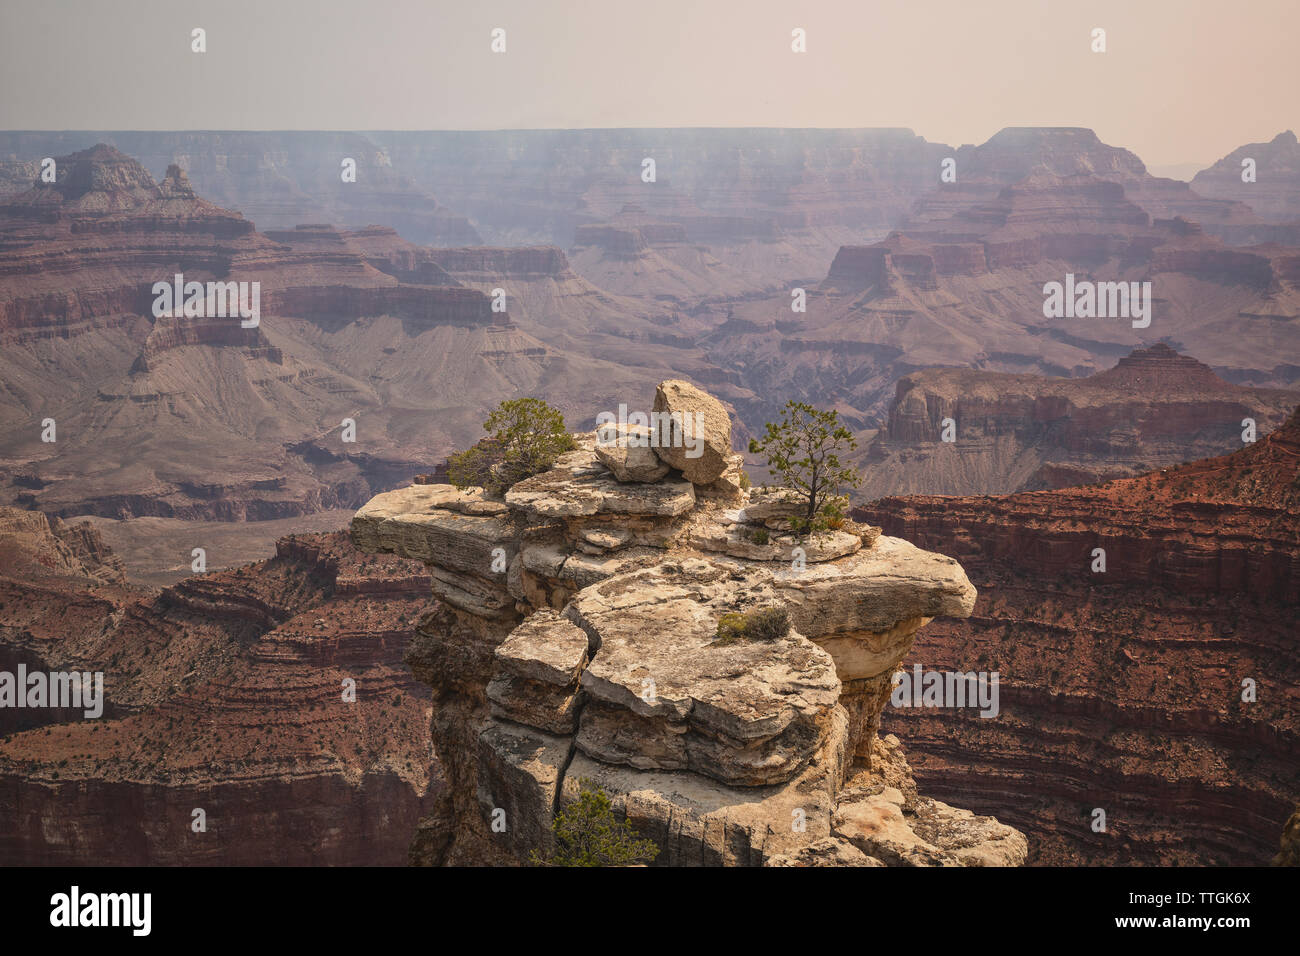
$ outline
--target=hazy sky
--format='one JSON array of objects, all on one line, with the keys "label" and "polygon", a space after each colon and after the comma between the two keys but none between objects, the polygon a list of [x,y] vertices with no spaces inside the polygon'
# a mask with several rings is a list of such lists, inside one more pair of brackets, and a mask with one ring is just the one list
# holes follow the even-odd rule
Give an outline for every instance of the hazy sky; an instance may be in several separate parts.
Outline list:
[{"label": "hazy sky", "polygon": [[[641,0],[25,0],[4,0],[0,15],[0,129],[435,129],[663,126],[909,127],[928,139],[954,145],[982,142],[1003,126],[1019,125],[1089,126],[1110,144],[1131,148],[1150,165],[1213,161],[1236,147],[1300,125],[1300,1],[1280,0]],[[208,52],[191,53],[190,31],[206,28]],[[1091,53],[1091,30],[1106,29],[1107,53]],[[491,53],[492,28],[506,29],[507,52]],[[807,53],[791,52],[791,30],[807,30]]]}]

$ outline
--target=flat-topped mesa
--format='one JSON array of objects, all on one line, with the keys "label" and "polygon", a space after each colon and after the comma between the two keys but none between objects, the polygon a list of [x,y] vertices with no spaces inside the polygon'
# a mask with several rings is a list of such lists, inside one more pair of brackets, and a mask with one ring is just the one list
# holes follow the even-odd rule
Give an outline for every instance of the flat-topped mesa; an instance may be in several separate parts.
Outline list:
[{"label": "flat-topped mesa", "polygon": [[[1027,854],[1024,836],[1009,828],[918,796],[896,741],[877,738],[880,715],[915,632],[936,615],[969,616],[976,593],[957,562],[849,521],[839,530],[798,537],[789,528],[799,503],[786,492],[752,493],[742,487],[743,457],[732,453],[730,420],[718,400],[685,381],[661,383],[648,424],[605,423],[543,473],[517,483],[498,501],[478,490],[421,484],[377,496],[354,516],[351,535],[359,549],[421,559],[429,568],[439,605],[421,624],[407,661],[437,693],[432,732],[449,784],[443,805],[422,826],[413,857],[439,863],[516,863],[553,850],[552,820],[589,779],[612,797],[615,809],[661,848],[657,863],[723,865],[1021,864]],[[762,617],[770,627],[734,630],[735,623]]]}]

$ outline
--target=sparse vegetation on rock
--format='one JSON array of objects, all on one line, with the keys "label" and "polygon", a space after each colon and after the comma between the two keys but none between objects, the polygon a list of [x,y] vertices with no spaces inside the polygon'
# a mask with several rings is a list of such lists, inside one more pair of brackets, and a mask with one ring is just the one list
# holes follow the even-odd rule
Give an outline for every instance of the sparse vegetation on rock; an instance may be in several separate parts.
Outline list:
[{"label": "sparse vegetation on rock", "polygon": [[561,454],[573,449],[573,438],[566,429],[562,413],[542,400],[533,397],[502,401],[483,424],[488,436],[470,448],[450,456],[448,464],[448,481],[458,489],[481,487],[494,494],[502,494],[516,483],[550,468]]},{"label": "sparse vegetation on rock", "polygon": [[766,455],[769,472],[789,491],[795,494],[803,503],[802,514],[790,517],[792,530],[805,534],[843,527],[847,497],[842,494],[844,489],[858,486],[860,478],[856,470],[840,461],[840,454],[856,449],[856,443],[850,431],[840,423],[836,411],[824,411],[807,404],[791,400],[785,405],[780,422],[766,424],[763,438],[750,440],[750,453]]},{"label": "sparse vegetation on rock", "polygon": [[791,628],[787,611],[783,608],[764,608],[745,613],[730,613],[722,615],[718,623],[716,635],[717,642],[728,643],[742,639],[751,640],[777,640],[786,636]]},{"label": "sparse vegetation on rock", "polygon": [[[704,430],[736,489],[719,495],[708,470],[650,481],[622,481],[600,455],[599,434],[583,435],[553,469],[515,484],[499,503],[445,486],[420,484],[379,495],[356,514],[351,528],[355,544],[364,551],[391,551],[427,562],[438,610],[420,626],[422,644],[409,654],[416,676],[439,689],[439,718],[431,725],[438,751],[457,761],[447,768],[451,838],[424,857],[437,864],[612,865],[641,862],[602,809],[610,804],[657,845],[656,865],[757,865],[794,855],[811,842],[830,841],[826,859],[888,862],[901,856],[867,838],[864,819],[877,811],[893,815],[888,844],[924,844],[920,862],[950,865],[973,859],[1018,866],[1028,851],[1023,837],[996,823],[970,823],[935,802],[923,835],[893,809],[860,806],[867,791],[847,782],[874,773],[866,751],[886,701],[879,692],[925,618],[970,615],[976,591],[954,560],[890,537],[867,547],[857,532],[828,530],[796,543],[787,518],[804,514],[803,499],[785,489],[756,497],[738,487],[739,464],[722,429]],[[661,386],[669,414],[687,403],[684,383]],[[806,830],[790,828],[792,810],[813,807]],[[609,795],[580,797],[584,777]],[[507,554],[505,573],[491,572],[492,554]],[[613,841],[614,856],[599,851],[606,836]],[[691,408],[717,400],[695,395]],[[911,778],[902,761],[897,779]],[[836,812],[849,822],[835,830]]]},{"label": "sparse vegetation on rock", "polygon": [[534,865],[571,867],[633,866],[653,861],[660,851],[653,840],[644,840],[626,819],[620,821],[613,812],[611,799],[604,791],[584,778],[579,781],[580,793],[577,800],[555,815],[552,826],[556,847],[550,859],[543,859],[534,851],[530,859]]}]

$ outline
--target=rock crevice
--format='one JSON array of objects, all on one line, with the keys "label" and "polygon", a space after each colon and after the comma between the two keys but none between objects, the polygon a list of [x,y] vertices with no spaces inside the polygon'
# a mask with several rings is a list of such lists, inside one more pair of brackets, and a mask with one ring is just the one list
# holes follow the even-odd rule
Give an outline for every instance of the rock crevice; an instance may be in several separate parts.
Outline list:
[{"label": "rock crevice", "polygon": [[[901,794],[916,792],[900,747],[876,737],[891,681],[918,628],[937,615],[969,616],[976,594],[957,562],[855,524],[803,539],[781,533],[779,497],[741,490],[726,411],[710,396],[682,380],[660,385],[655,409],[684,412],[685,438],[706,453],[690,459],[654,450],[667,468],[626,468],[627,459],[596,445],[626,434],[586,435],[548,471],[516,484],[501,501],[439,485],[418,485],[377,496],[353,518],[352,539],[362,550],[391,552],[427,563],[440,605],[422,623],[408,659],[435,692],[434,740],[449,781],[443,804],[423,826],[413,856],[429,863],[521,863],[553,851],[552,820],[590,781],[610,794],[616,811],[661,848],[656,863],[672,865],[1019,865],[1026,855],[1025,837],[995,820]],[[783,610],[786,633],[719,637],[723,615]]]}]

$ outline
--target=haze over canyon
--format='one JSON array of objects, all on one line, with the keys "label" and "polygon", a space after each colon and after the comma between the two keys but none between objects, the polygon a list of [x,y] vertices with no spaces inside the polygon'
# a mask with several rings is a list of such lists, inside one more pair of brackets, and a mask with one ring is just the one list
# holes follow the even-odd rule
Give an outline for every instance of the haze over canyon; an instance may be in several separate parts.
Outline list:
[{"label": "haze over canyon", "polygon": [[[1185,182],[1153,175],[1136,154],[1077,127],[1006,127],[982,143],[949,147],[904,129],[700,128],[387,132],[3,131],[0,145],[0,671],[103,673],[104,715],[88,720],[66,707],[0,708],[0,863],[515,865],[555,850],[551,822],[590,779],[660,852],[655,865],[1242,865],[1268,862],[1299,797],[1300,581],[1300,144],[1291,130],[1238,147]],[[806,541],[750,441],[792,400],[833,411],[857,443],[845,460],[862,475],[841,526]],[[562,411],[575,448],[502,495],[450,486],[447,458],[481,440],[489,410],[526,396]],[[592,429],[622,408],[696,415],[703,458],[608,452]],[[1000,709],[895,706],[894,675],[915,665],[946,674],[998,674]],[[1149,290],[1144,315],[1048,309],[1049,288],[1070,287]],[[720,620],[758,608],[784,611],[791,629],[771,643],[713,641]],[[257,292],[257,314],[211,307],[227,287]],[[516,824],[503,839],[490,823],[497,808]]]}]

